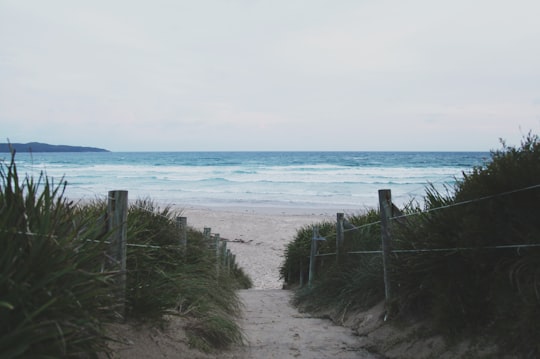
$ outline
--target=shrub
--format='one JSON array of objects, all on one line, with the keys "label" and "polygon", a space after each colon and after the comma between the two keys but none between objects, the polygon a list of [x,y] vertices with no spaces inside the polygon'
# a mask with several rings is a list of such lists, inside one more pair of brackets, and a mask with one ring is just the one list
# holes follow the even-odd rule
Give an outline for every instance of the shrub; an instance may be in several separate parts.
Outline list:
[{"label": "shrub", "polygon": [[[505,351],[527,357],[539,356],[540,317],[540,223],[537,219],[540,215],[540,138],[529,133],[518,148],[503,144],[503,149],[492,152],[490,162],[483,166],[475,167],[445,193],[438,192],[432,185],[427,187],[423,207],[413,202],[405,209],[406,219],[392,220],[392,248],[404,250],[427,249],[419,252],[395,252],[391,255],[389,271],[393,290],[393,301],[386,304],[398,314],[431,321],[435,330],[451,337],[462,338],[470,334],[492,335]],[[331,307],[342,311],[352,306],[368,305],[383,297],[381,266],[380,260],[368,260],[368,255],[352,260],[350,254],[344,261],[345,270],[327,262],[311,288],[303,288],[297,292],[296,301],[310,309],[315,310]],[[285,260],[280,273],[292,283],[298,283],[299,263],[303,263],[302,270],[307,272],[311,233],[304,227],[287,247]],[[345,240],[347,251],[380,250],[380,228],[375,224],[349,233]],[[378,222],[379,216],[376,210],[349,221],[360,224]],[[321,245],[321,251],[332,251],[332,243]]]},{"label": "shrub", "polygon": [[[302,306],[308,310],[323,310],[331,308],[343,313],[353,309],[364,308],[384,298],[384,290],[381,257],[375,254],[350,254],[342,256],[341,261],[338,265],[334,256],[317,258],[316,275],[312,288],[304,287],[296,293],[295,303]],[[347,252],[380,250],[380,237],[379,212],[374,210],[368,210],[364,214],[351,216],[345,218],[349,225],[344,234],[343,252]],[[306,282],[309,269],[309,260],[313,228],[309,226],[299,230],[294,240],[286,246],[285,260],[280,269],[282,278],[286,278],[289,285],[299,284],[299,276],[300,270],[305,274]],[[335,230],[335,224],[330,222],[323,222],[318,225],[320,235],[326,237],[325,241],[319,242],[318,249],[320,254],[336,252]]]},{"label": "shrub", "polygon": [[[116,272],[104,272],[104,258],[110,233],[105,228],[106,203],[100,200],[74,205],[63,197],[66,182],[56,183],[42,174],[37,181],[30,177],[19,179],[13,155],[8,165],[0,163],[0,358],[96,357],[102,352],[109,355],[103,324],[119,319],[115,310],[119,304],[112,294]],[[174,220],[177,214],[169,208],[159,209],[148,199],[137,201],[129,207],[128,222],[128,239],[126,313],[128,317],[146,322],[163,323],[166,315],[181,315],[188,319],[187,330],[193,344],[204,350],[224,347],[243,341],[243,335],[235,320],[240,315],[240,302],[234,290],[251,286],[251,280],[236,263],[232,263],[230,271],[222,270],[217,273],[215,250],[210,251],[200,232],[190,229],[187,251],[179,247],[179,232]]]},{"label": "shrub", "polygon": [[[210,250],[201,232],[188,228],[188,240],[186,249],[180,245],[180,232],[176,224],[176,218],[182,213],[173,211],[170,207],[159,208],[151,199],[139,199],[129,206],[127,229],[128,244],[127,251],[126,315],[129,319],[161,325],[166,324],[167,315],[179,315],[188,319],[189,324],[186,328],[191,344],[203,350],[209,350],[227,346],[242,341],[242,332],[236,321],[240,313],[240,303],[235,290],[242,286],[238,281],[243,281],[243,286],[250,286],[251,281],[235,263],[230,273],[224,270],[217,272],[215,250]],[[105,211],[105,203],[100,203],[101,209]]]},{"label": "shrub", "polygon": [[93,218],[82,219],[74,215],[72,204],[63,199],[64,181],[57,184],[42,174],[37,181],[27,177],[21,180],[18,175],[13,155],[9,165],[0,164],[0,355],[4,358],[29,357],[69,357],[85,353],[91,357],[104,350],[105,336],[101,325],[112,312],[108,284],[112,274],[97,271],[100,256],[99,243],[103,238],[95,235],[97,231],[92,227]]},{"label": "shrub", "polygon": [[[511,351],[538,353],[537,341],[540,329],[535,323],[540,322],[540,252],[539,247],[501,248],[508,245],[540,244],[540,225],[537,219],[540,214],[538,179],[540,175],[540,142],[537,136],[527,135],[519,148],[503,145],[502,150],[492,152],[492,160],[484,166],[475,168],[455,184],[454,195],[442,195],[430,188],[427,192],[426,211],[410,221],[409,226],[403,226],[397,231],[402,239],[399,243],[404,248],[468,248],[454,251],[400,255],[396,262],[393,277],[399,290],[398,300],[403,311],[410,310],[418,315],[420,308],[429,314],[439,330],[454,334],[466,332],[488,332],[496,336],[498,341]],[[448,205],[452,207],[436,211],[429,210]]]}]

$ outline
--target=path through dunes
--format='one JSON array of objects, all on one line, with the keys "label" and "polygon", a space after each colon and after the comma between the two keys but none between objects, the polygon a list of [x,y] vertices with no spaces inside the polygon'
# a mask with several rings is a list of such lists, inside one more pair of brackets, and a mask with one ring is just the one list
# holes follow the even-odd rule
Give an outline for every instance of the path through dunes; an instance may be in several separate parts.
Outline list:
[{"label": "path through dunes", "polygon": [[326,358],[341,359],[374,359],[378,357],[359,347],[358,338],[353,335],[350,329],[334,325],[332,321],[310,317],[309,314],[300,313],[293,307],[289,303],[291,296],[291,291],[277,289],[257,290],[241,290],[239,294],[245,305],[244,312],[244,317],[241,323],[247,337],[248,342],[245,347],[239,347],[219,357],[242,359],[274,358],[278,359],[297,358],[322,359]]}]

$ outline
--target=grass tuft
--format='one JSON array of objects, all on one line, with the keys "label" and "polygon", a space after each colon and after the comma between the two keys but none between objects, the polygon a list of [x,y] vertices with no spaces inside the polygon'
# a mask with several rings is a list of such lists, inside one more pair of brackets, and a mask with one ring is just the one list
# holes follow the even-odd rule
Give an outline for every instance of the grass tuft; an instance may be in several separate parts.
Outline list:
[{"label": "grass tuft", "polygon": [[[106,224],[106,202],[98,200],[76,205],[64,198],[65,180],[57,183],[42,174],[36,179],[29,177],[20,178],[15,163],[15,152],[8,164],[0,163],[0,358],[98,357],[99,353],[110,354],[104,324],[117,320],[118,303],[113,296],[116,272],[106,272],[103,268],[109,235]],[[128,243],[140,246],[128,246],[127,273],[127,318],[162,325],[167,315],[181,315],[189,320],[187,329],[193,344],[202,349],[209,350],[242,342],[243,335],[236,321],[240,313],[240,302],[235,289],[251,287],[251,280],[235,262],[229,269],[216,270],[215,250],[210,250],[201,233],[190,228],[188,245],[186,250],[179,245],[179,232],[174,219],[180,214],[167,207],[160,209],[149,199],[136,200],[128,209]]]},{"label": "grass tuft", "polygon": [[[392,248],[413,250],[451,248],[456,250],[435,252],[395,253],[391,256],[389,270],[394,296],[390,308],[397,310],[396,314],[430,321],[434,329],[452,339],[464,338],[470,335],[490,335],[501,347],[504,352],[527,357],[539,356],[540,318],[540,248],[532,246],[540,244],[540,206],[540,191],[538,187],[540,175],[540,138],[530,134],[523,139],[520,148],[503,145],[503,149],[492,152],[491,162],[474,168],[445,193],[440,193],[432,186],[427,186],[424,208],[412,202],[403,212],[412,215],[401,221],[392,221]],[[303,288],[297,292],[296,302],[311,309],[336,308],[343,310],[351,306],[368,306],[384,298],[380,255],[364,254],[362,258],[349,255],[342,266],[336,267],[331,257],[319,258],[316,267],[318,275],[312,288]],[[300,273],[307,273],[312,228],[302,228],[287,248],[280,275],[294,285],[300,281]],[[373,225],[348,234],[345,240],[347,251],[380,250],[380,227]],[[373,223],[380,219],[376,210],[349,220],[358,224]],[[333,252],[335,245],[328,241],[320,247],[321,253]],[[531,243],[532,247],[505,249],[492,247]],[[330,225],[322,222],[323,232],[328,232]]]}]

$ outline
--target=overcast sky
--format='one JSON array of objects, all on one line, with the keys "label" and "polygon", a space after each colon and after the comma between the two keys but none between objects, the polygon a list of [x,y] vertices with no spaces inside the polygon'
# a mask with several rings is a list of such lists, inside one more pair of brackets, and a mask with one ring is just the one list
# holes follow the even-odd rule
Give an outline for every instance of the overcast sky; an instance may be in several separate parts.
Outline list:
[{"label": "overcast sky", "polygon": [[455,0],[449,1],[319,0],[183,0],[0,0],[0,142],[41,142],[102,147],[115,151],[262,150],[485,150],[500,148],[499,137],[516,146],[529,131],[540,134],[540,0]]}]

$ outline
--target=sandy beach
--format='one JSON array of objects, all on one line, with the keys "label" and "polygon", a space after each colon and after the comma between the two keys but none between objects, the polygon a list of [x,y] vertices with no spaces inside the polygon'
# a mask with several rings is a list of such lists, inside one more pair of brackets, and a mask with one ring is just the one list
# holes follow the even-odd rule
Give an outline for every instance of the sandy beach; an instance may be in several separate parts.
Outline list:
[{"label": "sandy beach", "polygon": [[166,329],[126,324],[110,325],[110,335],[118,341],[110,343],[114,359],[153,358],[192,358],[207,359],[220,358],[243,359],[266,358],[360,358],[371,359],[384,357],[393,358],[427,358],[438,352],[440,358],[453,358],[469,351],[469,343],[448,349],[440,336],[421,338],[411,344],[412,333],[418,329],[418,323],[408,328],[388,326],[383,320],[384,307],[382,302],[370,310],[351,313],[346,320],[342,318],[338,321],[346,327],[335,326],[331,321],[312,317],[307,313],[299,313],[289,302],[291,291],[279,290],[284,285],[279,276],[279,268],[283,260],[284,248],[294,237],[299,228],[326,220],[334,221],[337,213],[332,210],[307,211],[303,209],[190,207],[176,208],[187,219],[188,225],[201,230],[206,227],[228,240],[227,246],[236,256],[236,261],[253,280],[254,289],[240,291],[239,296],[245,306],[242,317],[238,320],[246,336],[246,345],[236,345],[225,352],[206,354],[190,348],[184,330],[185,322],[182,317],[171,317]]},{"label": "sandy beach", "polygon": [[326,220],[334,221],[337,213],[330,210],[309,211],[305,209],[287,208],[271,208],[187,207],[182,209],[182,216],[187,217],[188,225],[202,231],[204,227],[210,227],[213,233],[219,233],[220,237],[228,240],[227,247],[236,257],[236,261],[252,279],[255,289],[272,289],[281,288],[283,283],[279,278],[279,267],[282,263],[285,247],[294,237],[299,228]]},{"label": "sandy beach", "polygon": [[236,261],[253,280],[254,289],[240,291],[239,295],[245,307],[240,323],[246,336],[246,345],[236,345],[224,352],[209,354],[202,353],[189,348],[183,327],[185,323],[181,317],[172,317],[166,331],[151,327],[137,328],[122,323],[111,327],[111,333],[120,341],[112,344],[115,359],[140,358],[167,358],[171,357],[208,359],[215,358],[247,359],[262,358],[366,358],[376,358],[360,346],[358,339],[351,329],[337,326],[327,319],[314,318],[305,313],[300,313],[289,303],[291,291],[281,290],[283,283],[279,278],[279,268],[282,263],[285,247],[295,236],[297,229],[326,220],[335,221],[336,213],[331,210],[325,211],[310,211],[292,208],[216,208],[189,207],[181,209],[181,215],[187,217],[188,225],[201,230],[206,227],[211,227],[213,233],[219,233],[220,237],[228,240],[227,246],[236,256]]}]

